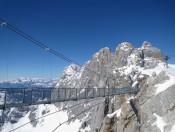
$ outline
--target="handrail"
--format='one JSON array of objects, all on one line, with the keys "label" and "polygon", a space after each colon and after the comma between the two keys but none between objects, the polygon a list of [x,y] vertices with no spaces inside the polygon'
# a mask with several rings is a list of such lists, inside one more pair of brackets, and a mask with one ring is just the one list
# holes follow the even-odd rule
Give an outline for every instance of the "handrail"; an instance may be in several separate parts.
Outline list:
[{"label": "handrail", "polygon": [[117,95],[123,94],[127,94],[127,93],[131,94],[135,94],[140,91],[139,90],[138,88],[134,88],[126,87],[124,88],[56,88],[58,89],[54,88],[49,89],[45,88],[36,89],[32,88],[8,88],[0,89],[0,96],[5,98],[4,99],[4,100],[0,102],[0,109],[4,109],[6,108],[22,106],[38,104],[47,104],[59,102],[68,101],[73,101],[83,99],[87,99],[101,97]]}]

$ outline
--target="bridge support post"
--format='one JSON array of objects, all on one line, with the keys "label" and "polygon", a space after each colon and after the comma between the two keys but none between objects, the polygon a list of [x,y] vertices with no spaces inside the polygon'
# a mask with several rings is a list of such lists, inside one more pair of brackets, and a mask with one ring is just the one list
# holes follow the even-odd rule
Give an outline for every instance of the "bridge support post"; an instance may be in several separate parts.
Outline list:
[{"label": "bridge support post", "polygon": [[93,99],[95,96],[94,91],[95,89],[93,87]]},{"label": "bridge support post", "polygon": [[7,89],[5,89],[5,90],[4,94],[5,92],[4,99],[4,109],[3,107],[4,111],[6,109],[7,97]]},{"label": "bridge support post", "polygon": [[60,96],[59,97],[60,91],[59,93],[60,89],[58,89],[57,95],[58,93],[57,100],[60,101],[60,98],[59,100]]},{"label": "bridge support post", "polygon": [[41,95],[42,93],[41,97],[42,95],[41,99],[43,103],[44,101],[44,90],[42,90]]},{"label": "bridge support post", "polygon": [[69,90],[69,99],[67,100],[71,100],[71,91],[72,91],[70,87]]},{"label": "bridge support post", "polygon": [[52,90],[50,90],[50,102],[49,102],[51,105],[52,101]]},{"label": "bridge support post", "polygon": [[106,96],[106,88],[104,88],[104,96]]},{"label": "bridge support post", "polygon": [[80,88],[78,92],[79,94],[78,98],[80,99]]},{"label": "bridge support post", "polygon": [[25,101],[25,89],[22,89],[22,95],[23,93],[22,102],[23,104]]},{"label": "bridge support post", "polygon": [[77,98],[77,88],[76,90],[76,100]]},{"label": "bridge support post", "polygon": [[31,89],[31,106],[33,103],[33,89]]},{"label": "bridge support post", "polygon": [[86,94],[87,90],[85,87],[85,100],[87,97],[87,92]]},{"label": "bridge support post", "polygon": [[67,94],[66,89],[63,90],[65,91],[64,96],[65,96],[64,99],[66,102]]}]

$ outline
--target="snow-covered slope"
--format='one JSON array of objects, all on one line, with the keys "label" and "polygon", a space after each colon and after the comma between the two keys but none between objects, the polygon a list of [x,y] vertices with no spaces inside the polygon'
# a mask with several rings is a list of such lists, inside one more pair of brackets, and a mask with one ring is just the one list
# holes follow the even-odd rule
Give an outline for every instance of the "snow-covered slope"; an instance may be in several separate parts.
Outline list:
[{"label": "snow-covered slope", "polygon": [[[56,88],[109,88],[136,87],[140,89],[140,92],[136,95],[120,95],[107,98],[103,103],[81,114],[80,113],[87,108],[103,100],[99,99],[86,104],[86,101],[73,109],[69,109],[49,117],[40,119],[38,122],[31,123],[18,130],[29,131],[51,131],[62,122],[69,118],[79,115],[68,123],[59,128],[57,131],[70,132],[92,132],[96,131],[101,132],[136,132],[140,130],[142,132],[174,132],[175,124],[175,65],[171,64],[168,68],[165,67],[165,63],[162,59],[162,54],[161,50],[152,46],[149,42],[145,41],[141,47],[142,48],[135,48],[131,43],[125,42],[118,45],[114,54],[109,48],[103,48],[93,56],[91,60],[89,61],[82,67],[73,64],[65,68],[62,75],[56,84]],[[28,107],[21,109],[12,109],[6,113],[6,117],[8,117],[8,123],[3,125],[3,131],[12,129],[20,125],[24,122],[28,121],[41,116],[43,112],[48,114],[55,111],[81,102],[77,101],[78,102],[62,103],[58,103],[54,105],[43,105],[32,107]],[[130,104],[133,99],[134,101],[134,107]],[[10,122],[13,118],[16,121]],[[19,117],[14,116],[19,114]],[[10,113],[12,113],[10,117]]]},{"label": "snow-covered slope", "polygon": [[[68,119],[68,115],[66,111],[61,111],[41,119],[37,120],[37,122],[27,124],[26,126],[16,130],[18,132],[50,132],[54,130],[59,124],[64,122]],[[30,122],[32,116],[36,116],[34,117],[36,118],[48,115],[55,112],[60,110],[54,105],[39,105],[37,108],[37,106],[27,112],[23,112],[25,116],[22,116],[20,119],[16,120],[16,123],[12,122],[12,120],[7,123],[3,126],[3,132],[8,132],[13,129],[18,127],[26,123]],[[57,129],[57,132],[65,132],[65,131],[69,132],[73,130],[74,130],[74,132],[79,130],[79,128],[81,125],[80,121],[79,120],[75,120],[73,123],[67,124],[66,123],[61,126],[61,127]],[[8,116],[12,116],[15,109],[11,109],[11,110],[8,115]]]}]

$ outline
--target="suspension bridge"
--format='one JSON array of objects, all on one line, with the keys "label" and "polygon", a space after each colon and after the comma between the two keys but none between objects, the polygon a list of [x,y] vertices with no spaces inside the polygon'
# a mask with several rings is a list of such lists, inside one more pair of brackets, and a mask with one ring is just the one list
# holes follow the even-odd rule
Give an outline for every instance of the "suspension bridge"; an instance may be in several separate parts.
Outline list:
[{"label": "suspension bridge", "polygon": [[[0,109],[3,109],[13,107],[25,106],[37,104],[46,104],[58,102],[67,101],[77,100],[82,99],[86,99],[99,97],[103,97],[107,96],[124,94],[131,93],[136,93],[140,90],[136,88],[109,88],[111,89],[105,88],[61,88],[57,89],[53,88],[45,88],[41,89],[37,88],[0,88],[0,97],[1,95]],[[44,44],[31,36],[25,33],[19,29],[2,19],[0,19],[0,23],[1,27],[4,27],[8,29],[26,39],[30,41],[34,44],[41,48],[45,51],[47,51],[52,54],[70,63],[73,63],[78,65],[81,66],[80,64],[69,58],[49,47]],[[91,72],[95,72],[93,73],[100,74],[93,71],[91,69],[87,69]]]},{"label": "suspension bridge", "polygon": [[[44,104],[51,104],[59,102],[70,101],[88,100],[86,103],[94,101],[101,97],[103,98],[116,95],[129,94],[136,94],[139,92],[139,88],[125,87],[123,88],[0,88],[0,109],[4,110],[7,108],[18,107],[35,105]],[[8,23],[4,20],[0,18],[0,26],[8,29],[16,33],[22,37],[30,41],[34,44],[46,51],[68,62],[69,63],[73,63],[77,65],[81,66],[80,64],[49,47],[27,34],[22,31],[14,26]],[[101,100],[103,101],[97,103],[89,108],[84,110],[80,113],[64,122],[58,125],[53,131],[53,132],[57,130],[58,127],[82,114],[83,113],[104,102],[104,100]],[[18,127],[11,130],[10,132],[14,131],[34,121],[39,119],[50,115],[58,112],[60,111],[56,111],[53,113],[51,113],[38,118],[36,118]],[[67,109],[75,107],[80,105],[83,103],[79,103],[66,108]],[[133,103],[131,101],[133,110],[136,110],[136,109]],[[90,69],[88,69],[89,71],[98,74],[100,74],[93,71]],[[135,112],[137,115],[137,111]],[[94,100],[89,100],[92,99]]]},{"label": "suspension bridge", "polygon": [[[88,100],[86,103],[94,101],[101,97],[103,98],[116,95],[129,94],[136,94],[139,92],[139,88],[123,87],[125,88],[0,88],[0,109],[4,110],[7,108],[18,107],[35,105],[44,104],[50,104],[67,101],[77,101],[85,99]],[[1,27],[5,27],[10,30],[16,33],[22,37],[30,41],[34,44],[46,51],[68,62],[69,63],[73,63],[78,65],[81,66],[80,64],[49,47],[42,43],[36,39],[25,33],[19,29],[3,20],[4,19],[0,19],[0,25]],[[71,120],[74,119],[81,114],[104,102],[104,100],[100,101],[102,102],[99,102],[78,114],[64,122],[58,125],[53,131],[53,132],[57,130],[58,127]],[[30,123],[31,122],[50,115],[59,112],[59,111],[55,111],[54,113],[51,113],[38,118],[36,118],[18,127],[11,130],[10,132],[14,131]],[[80,105],[83,103],[79,103],[71,106],[61,110],[60,111],[72,108]],[[136,114],[137,114],[137,112],[133,102],[131,102],[131,105]],[[98,74],[100,74],[93,71],[90,69],[88,69],[89,71]],[[89,99],[94,99],[92,100]]]},{"label": "suspension bridge", "polygon": [[131,88],[128,87],[124,88],[56,88],[41,88],[43,89],[35,88],[12,88],[0,89],[1,102],[0,103],[0,109],[4,109],[14,107],[19,107],[32,105],[43,104],[48,104],[60,102],[69,101],[75,101],[83,99],[89,99],[93,98],[111,96],[125,94],[135,94],[140,91],[139,90],[138,88]]}]

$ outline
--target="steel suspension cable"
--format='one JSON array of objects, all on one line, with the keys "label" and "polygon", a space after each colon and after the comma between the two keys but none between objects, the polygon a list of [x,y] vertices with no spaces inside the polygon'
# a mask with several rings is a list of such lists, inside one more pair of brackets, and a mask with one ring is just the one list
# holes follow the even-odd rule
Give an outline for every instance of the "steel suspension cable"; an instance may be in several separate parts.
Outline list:
[{"label": "steel suspension cable", "polygon": [[18,34],[23,37],[32,42],[36,45],[45,50],[46,50],[51,53],[59,57],[60,58],[61,58],[70,63],[74,63],[81,66],[81,65],[77,63],[71,59],[69,59],[69,58],[54,50],[50,48],[33,37],[32,37],[29,35],[25,33],[19,29],[3,20],[4,19],[0,19],[0,21],[1,25],[5,25],[5,27],[6,27],[12,31]]},{"label": "steel suspension cable", "polygon": [[[12,132],[20,128],[25,126],[26,125],[32,122],[40,119],[54,114],[59,112],[62,111],[73,108],[74,107],[81,105],[83,102],[82,102],[80,103],[79,103],[75,105],[70,106],[57,111],[51,113],[40,117],[34,119],[22,125],[20,125],[20,126],[13,129],[8,132]],[[102,97],[98,97],[98,98],[93,99],[89,101],[83,100],[86,102],[84,103],[89,103],[99,99]]]},{"label": "steel suspension cable", "polygon": [[105,100],[101,101],[98,103],[92,106],[85,110],[84,110],[75,116],[71,118],[70,118],[64,122],[58,125],[52,132],[54,132],[62,125],[72,120],[73,119],[74,119],[85,112],[100,104],[105,102],[103,101]]},{"label": "steel suspension cable", "polygon": [[[81,68],[82,66],[82,65],[71,59],[58,52],[51,48],[50,48],[33,37],[32,37],[26,33],[25,33],[19,29],[12,25],[6,22],[5,20],[1,19],[0,20],[0,25],[3,26],[3,25],[10,30],[18,34],[26,39],[30,41],[44,50],[45,50],[58,57],[70,63],[73,63],[80,66]],[[90,68],[86,67],[86,69],[96,74],[101,75],[95,71],[92,71]]]}]

